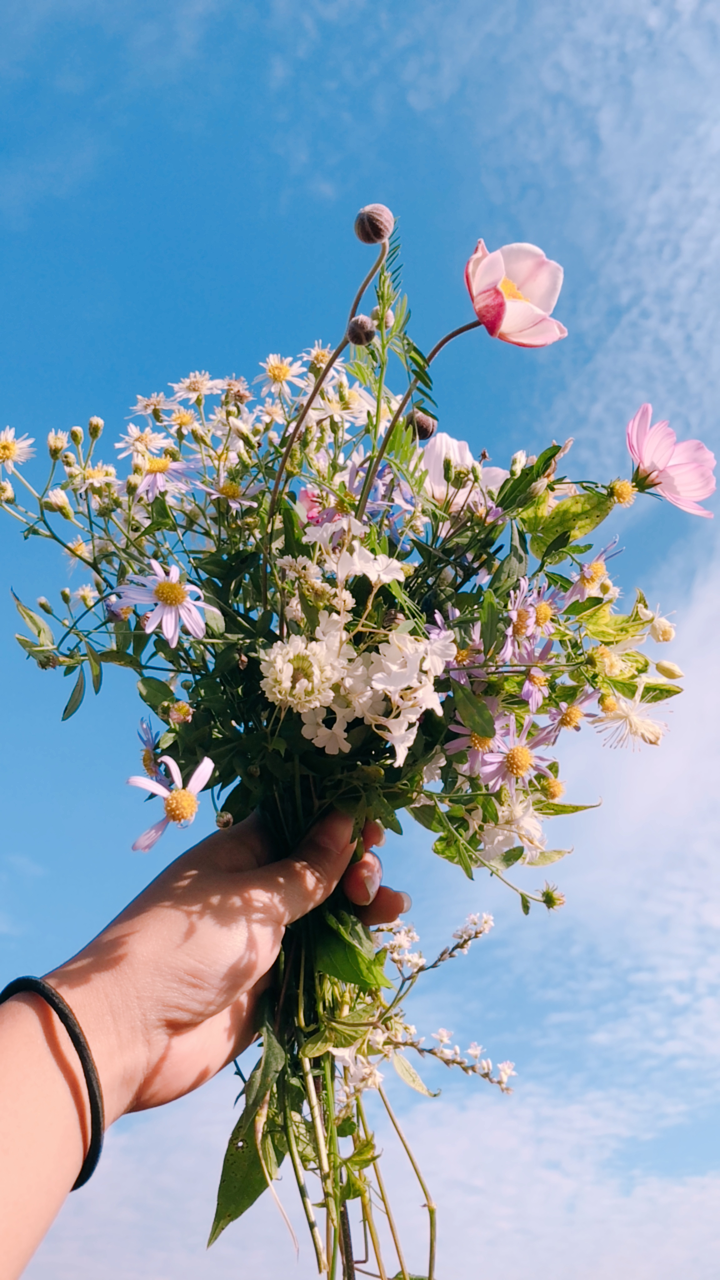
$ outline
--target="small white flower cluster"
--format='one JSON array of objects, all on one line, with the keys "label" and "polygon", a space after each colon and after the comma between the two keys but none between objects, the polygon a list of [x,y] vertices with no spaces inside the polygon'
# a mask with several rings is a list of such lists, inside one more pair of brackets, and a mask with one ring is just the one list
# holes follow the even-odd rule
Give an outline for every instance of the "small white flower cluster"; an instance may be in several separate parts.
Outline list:
[{"label": "small white flower cluster", "polygon": [[461,946],[453,948],[466,955],[469,950],[471,943],[490,931],[494,925],[493,916],[487,913],[471,913],[463,924],[452,935]]},{"label": "small white flower cluster", "polygon": [[382,932],[391,932],[391,937],[387,946],[388,956],[401,973],[412,976],[419,972],[427,963],[421,952],[410,950],[413,944],[419,941],[419,936],[411,925],[405,924],[399,920],[385,927]]}]

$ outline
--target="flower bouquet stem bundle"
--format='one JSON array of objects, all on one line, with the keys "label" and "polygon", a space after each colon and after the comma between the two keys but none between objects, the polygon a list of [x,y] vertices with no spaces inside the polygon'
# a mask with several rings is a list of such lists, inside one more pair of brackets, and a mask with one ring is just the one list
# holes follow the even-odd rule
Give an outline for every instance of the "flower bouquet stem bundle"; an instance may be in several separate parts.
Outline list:
[{"label": "flower bouquet stem bundle", "polygon": [[[97,455],[105,424],[49,433],[50,473],[43,488],[34,488],[23,471],[34,442],[9,428],[0,435],[1,506],[29,534],[53,540],[86,573],[85,583],[33,608],[16,601],[27,630],[17,640],[41,668],[56,668],[72,681],[64,718],[78,711],[90,683],[97,694],[109,665],[132,672],[149,715],[141,723],[143,773],[128,780],[160,801],[160,817],[133,845],[149,852],[169,823],[190,824],[206,791],[224,828],[258,810],[279,857],[296,848],[317,821],[335,809],[353,817],[357,858],[378,824],[401,834],[401,809],[434,833],[436,853],[472,878],[481,869],[505,883],[527,915],[533,902],[556,910],[564,896],[536,874],[569,851],[548,846],[544,821],[590,807],[565,800],[557,750],[588,725],[613,745],[659,744],[665,729],[655,706],[679,692],[680,669],[652,647],[671,641],[675,629],[640,593],[624,611],[610,573],[616,544],[594,545],[595,529],[646,492],[699,515],[714,486],[714,458],[699,441],[681,442],[643,406],[628,425],[632,478],[574,480],[564,472],[571,443],[551,443],[536,458],[517,452],[505,470],[438,428],[432,366],[449,342],[476,331],[523,348],[548,346],[567,333],[553,315],[563,271],[535,246],[517,243],[489,253],[481,240],[465,269],[473,314],[424,355],[410,337],[392,214],[382,205],[360,212],[355,231],[379,253],[350,306],[347,326],[334,348],[317,343],[297,358],[269,355],[252,387],[244,378],[192,373],[165,393],[140,397],[110,463]],[[427,1043],[406,1020],[403,1004],[420,976],[465,953],[493,924],[488,915],[471,914],[432,964],[423,956],[409,924],[369,931],[338,889],[323,906],[289,927],[260,1015],[261,1056],[242,1086],[242,1110],[226,1150],[211,1241],[273,1185],[281,1166],[292,1168],[320,1273],[410,1277],[362,1096],[377,1089],[428,1209],[427,1279],[436,1275],[436,1208],[383,1086],[388,1066],[418,1092],[430,1094],[415,1066],[428,1056],[507,1091],[514,1064],[493,1065],[476,1043],[463,1052],[443,1028]]]}]

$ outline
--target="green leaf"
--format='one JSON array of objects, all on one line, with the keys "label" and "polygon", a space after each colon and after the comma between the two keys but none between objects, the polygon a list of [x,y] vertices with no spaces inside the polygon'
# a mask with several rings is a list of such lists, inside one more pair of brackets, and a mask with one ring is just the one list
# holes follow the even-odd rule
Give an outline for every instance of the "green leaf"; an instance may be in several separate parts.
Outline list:
[{"label": "green leaf", "polygon": [[99,693],[102,683],[102,671],[101,660],[99,655],[85,638],[85,648],[87,653],[93,687],[95,694]]},{"label": "green leaf", "polygon": [[485,593],[482,606],[480,611],[481,631],[484,653],[488,654],[492,651],[497,637],[499,618],[499,610],[493,593],[488,589]]},{"label": "green leaf", "polygon": [[369,1136],[357,1143],[352,1153],[343,1162],[345,1167],[354,1171],[358,1171],[371,1165],[378,1159],[379,1153],[375,1150],[373,1137]]},{"label": "green leaf", "polygon": [[524,915],[529,915],[530,909],[531,904],[529,899],[525,894],[521,894],[520,897],[521,903],[521,907]]},{"label": "green leaf", "polygon": [[533,859],[532,866],[546,866],[556,862],[569,855],[574,851],[571,849],[563,850],[545,850],[540,852],[537,857]]},{"label": "green leaf", "polygon": [[106,663],[139,669],[141,663],[129,653],[116,649],[108,649],[98,653],[97,656],[101,663]]},{"label": "green leaf", "polygon": [[523,846],[515,846],[501,855],[500,860],[507,869],[520,860],[525,855],[525,850]]},{"label": "green leaf", "polygon": [[582,805],[566,804],[533,797],[533,806],[536,812],[544,816],[559,816],[568,815],[599,807],[601,802],[593,805]]},{"label": "green leaf", "polygon": [[175,702],[175,695],[172,689],[166,682],[144,675],[137,685],[138,691],[141,697],[155,712],[163,702]]},{"label": "green leaf", "polygon": [[605,603],[601,609],[593,612],[591,616],[583,620],[583,626],[586,633],[601,642],[612,644],[639,635],[644,632],[646,624],[627,615],[612,613],[609,605]]},{"label": "green leaf", "polygon": [[45,620],[24,605],[15,594],[11,592],[15,601],[18,612],[30,629],[37,637],[40,644],[49,647],[53,647],[55,642],[53,632]]},{"label": "green leaf", "polygon": [[336,1044],[330,1029],[323,1027],[306,1041],[303,1044],[300,1049],[301,1056],[305,1058],[313,1058],[320,1057],[327,1052]]},{"label": "green leaf", "polygon": [[212,636],[222,636],[225,632],[225,620],[221,611],[213,607],[207,606],[204,612],[207,630]]},{"label": "green leaf", "polygon": [[251,1073],[245,1089],[245,1107],[239,1122],[241,1133],[245,1133],[285,1064],[286,1055],[275,1034],[270,1022],[270,1005],[266,1002],[264,1019],[262,1028],[263,1046],[262,1056]]},{"label": "green leaf", "polygon": [[584,492],[560,500],[545,521],[541,532],[536,533],[531,540],[531,550],[540,560],[552,542],[561,534],[567,534],[570,542],[574,542],[590,533],[609,515],[614,505],[613,498],[606,493]]},{"label": "green leaf", "polygon": [[479,698],[466,686],[451,678],[450,683],[455,705],[461,720],[470,731],[484,738],[492,738],[495,733],[495,722],[485,703]]},{"label": "green leaf", "polygon": [[[217,1195],[216,1211],[208,1240],[208,1247],[214,1243],[226,1227],[249,1209],[267,1188],[267,1182],[258,1151],[254,1131],[244,1132],[242,1128],[245,1111],[232,1133],[225,1155]],[[286,1153],[286,1140],[274,1114],[271,1118],[270,1111],[262,1141],[265,1164],[272,1176],[276,1173]]]},{"label": "green leaf", "polygon": [[656,703],[667,699],[683,692],[682,687],[674,684],[666,683],[653,683],[649,682],[644,685],[640,701],[643,703]]},{"label": "green leaf", "polygon": [[446,860],[461,866],[467,877],[472,880],[474,876],[473,871],[473,864],[469,856],[465,844],[454,836],[444,831],[433,844],[433,851],[439,856]]},{"label": "green leaf", "polygon": [[85,679],[83,666],[81,666],[78,673],[78,677],[72,692],[63,712],[62,717],[62,721],[69,719],[78,709],[83,701],[85,690]]},{"label": "green leaf", "polygon": [[392,985],[385,975],[383,960],[375,954],[371,936],[355,917],[344,911],[333,914],[326,908],[319,917],[315,941],[317,966],[321,971],[346,983],[357,985],[364,991],[375,990]]},{"label": "green leaf", "polygon": [[417,822],[428,830],[433,831],[440,831],[443,829],[434,804],[428,803],[424,803],[419,805],[414,805],[407,810]]},{"label": "green leaf", "polygon": [[434,1092],[428,1089],[415,1069],[402,1053],[395,1052],[392,1056],[392,1063],[397,1073],[404,1082],[416,1091],[428,1097],[438,1097],[441,1090]]}]

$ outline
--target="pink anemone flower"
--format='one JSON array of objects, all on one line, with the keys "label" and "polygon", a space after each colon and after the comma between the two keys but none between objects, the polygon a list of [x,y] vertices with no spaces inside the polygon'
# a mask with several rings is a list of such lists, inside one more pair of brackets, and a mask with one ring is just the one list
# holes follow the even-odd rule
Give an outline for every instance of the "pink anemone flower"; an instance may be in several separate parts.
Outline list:
[{"label": "pink anemone flower", "polygon": [[716,463],[715,456],[700,440],[692,439],[677,443],[675,434],[665,420],[651,426],[652,408],[648,403],[642,405],[627,426],[627,446],[636,466],[633,482],[639,490],[652,489],[682,510],[711,519],[712,513],[700,506],[698,500],[708,497],[715,491],[716,483],[713,473]]},{"label": "pink anemone flower", "polygon": [[145,831],[131,846],[134,851],[148,852],[162,835],[170,822],[175,822],[183,828],[193,822],[199,806],[197,796],[207,783],[214,769],[214,762],[206,756],[194,771],[186,787],[183,787],[182,776],[176,762],[170,756],[161,756],[159,762],[166,766],[174,784],[172,788],[156,777],[135,776],[128,778],[128,784],[142,788],[164,799],[165,817]]},{"label": "pink anemone flower", "polygon": [[465,279],[476,316],[491,336],[511,344],[526,347],[544,347],[566,336],[567,329],[551,315],[558,298],[563,280],[563,267],[549,259],[537,246],[522,243],[512,244],[490,253],[481,239],[466,266]]},{"label": "pink anemone flower", "polygon": [[[165,639],[172,648],[177,647],[181,622],[193,637],[200,639],[205,635],[205,622],[198,610],[206,607],[198,588],[179,581],[179,570],[177,566],[171,566],[167,573],[156,560],[151,559],[150,563],[154,574],[131,581],[120,589],[120,594],[114,606],[116,610],[127,606],[156,607],[145,616],[143,624],[145,630],[150,633],[160,625]],[[192,594],[199,598],[191,599]]]}]

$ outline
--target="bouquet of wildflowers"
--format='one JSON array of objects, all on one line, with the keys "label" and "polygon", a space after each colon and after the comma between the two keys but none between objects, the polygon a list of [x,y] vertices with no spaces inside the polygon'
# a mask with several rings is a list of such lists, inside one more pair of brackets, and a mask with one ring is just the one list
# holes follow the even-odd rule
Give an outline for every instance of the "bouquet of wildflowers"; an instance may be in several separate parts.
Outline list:
[{"label": "bouquet of wildflowers", "polygon": [[[435,834],[434,850],[470,878],[480,869],[508,884],[526,914],[534,902],[556,910],[564,896],[538,874],[569,851],[549,846],[545,821],[587,807],[565,800],[559,757],[586,724],[612,745],[659,744],[665,729],[655,707],[679,692],[680,669],[645,644],[673,640],[674,628],[641,594],[622,609],[610,574],[614,545],[595,545],[595,532],[610,513],[648,492],[700,516],[714,485],[714,458],[699,441],[683,442],[643,404],[627,428],[632,478],[574,482],[567,470],[571,441],[549,444],[537,458],[516,453],[505,470],[438,428],[431,367],[448,342],[474,329],[521,347],[543,347],[566,336],[553,314],[563,270],[532,244],[512,244],[490,253],[481,240],[465,269],[474,316],[423,354],[409,335],[392,213],[375,204],[359,212],[355,232],[380,252],[351,305],[347,327],[334,350],[318,342],[296,359],[270,354],[252,388],[244,378],[194,373],[172,385],[173,393],[139,397],[127,430],[101,461],[102,419],[48,435],[51,470],[44,488],[34,489],[23,472],[34,442],[8,428],[0,434],[0,503],[25,532],[54,540],[87,574],[87,583],[33,609],[16,601],[27,630],[17,640],[41,668],[59,668],[72,682],[64,719],[78,711],[89,683],[98,693],[106,664],[128,668],[149,711],[141,723],[143,775],[129,780],[158,798],[160,817],[132,846],[149,851],[170,823],[190,824],[206,791],[224,828],[260,809],[282,857],[332,807],[353,815],[357,834],[369,818],[401,833],[400,809]],[[405,1019],[403,1001],[422,974],[465,952],[493,924],[490,916],[471,915],[432,964],[417,948],[417,934],[401,922],[373,933],[362,926],[338,889],[324,906],[288,929],[264,1013],[261,1057],[243,1087],[244,1106],[226,1153],[211,1241],[271,1186],[285,1159],[293,1167],[320,1271],[352,1277],[362,1267],[409,1277],[363,1101],[364,1091],[377,1088],[421,1186],[429,1216],[428,1280],[435,1275],[436,1207],[381,1084],[390,1065],[411,1088],[429,1093],[414,1065],[429,1055],[507,1091],[514,1064],[493,1065],[476,1043],[463,1052],[442,1029],[431,1048]],[[377,1224],[382,1217],[398,1262],[385,1263]],[[372,284],[376,293],[366,315],[359,308]]]}]

